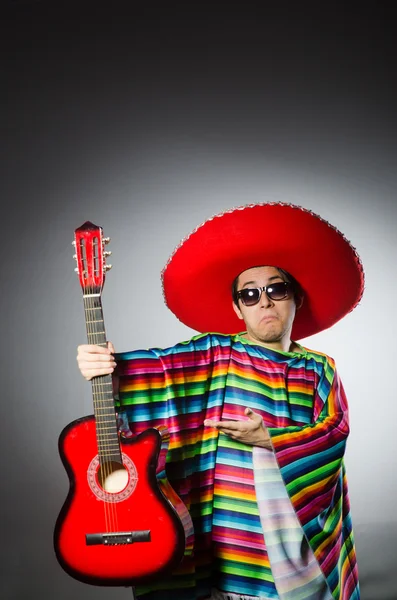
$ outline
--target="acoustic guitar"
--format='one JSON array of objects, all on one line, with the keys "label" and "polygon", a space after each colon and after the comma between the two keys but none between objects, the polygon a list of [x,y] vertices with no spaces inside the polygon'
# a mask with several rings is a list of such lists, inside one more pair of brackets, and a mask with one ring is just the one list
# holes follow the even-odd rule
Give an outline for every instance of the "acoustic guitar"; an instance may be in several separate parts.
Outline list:
[{"label": "acoustic guitar", "polygon": [[[64,428],[59,437],[59,452],[70,481],[69,492],[56,522],[54,534],[54,548],[59,563],[70,576],[85,583],[107,586],[133,586],[160,579],[171,573],[192,550],[193,534],[192,521],[186,507],[171,486],[165,474],[165,466],[169,435],[165,427],[151,428],[138,435],[122,433],[116,411],[111,374],[92,378],[92,389],[94,414],[75,420]],[[74,243],[76,250],[77,270],[82,290],[88,343],[107,346],[101,298],[106,272],[112,267],[104,262],[111,252],[103,250],[110,238],[104,238],[102,228],[87,221],[75,231]]]}]

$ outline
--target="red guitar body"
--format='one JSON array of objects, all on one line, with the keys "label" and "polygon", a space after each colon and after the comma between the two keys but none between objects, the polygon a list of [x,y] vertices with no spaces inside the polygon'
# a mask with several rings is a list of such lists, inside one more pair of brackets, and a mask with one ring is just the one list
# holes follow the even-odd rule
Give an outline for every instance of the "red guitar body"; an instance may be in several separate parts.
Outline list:
[{"label": "red guitar body", "polygon": [[[55,529],[55,549],[60,565],[74,578],[84,582],[99,585],[134,585],[161,577],[162,573],[168,573],[180,563],[184,554],[189,528],[184,528],[184,520],[189,527],[189,517],[186,508],[164,478],[165,456],[168,444],[166,430],[148,429],[134,439],[121,444],[123,464],[128,475],[126,486],[118,493],[110,493],[101,488],[94,416],[90,416],[72,422],[63,431],[59,439],[59,449],[61,457],[70,479],[70,491],[58,518]],[[127,542],[134,535],[148,539],[140,541]]]}]

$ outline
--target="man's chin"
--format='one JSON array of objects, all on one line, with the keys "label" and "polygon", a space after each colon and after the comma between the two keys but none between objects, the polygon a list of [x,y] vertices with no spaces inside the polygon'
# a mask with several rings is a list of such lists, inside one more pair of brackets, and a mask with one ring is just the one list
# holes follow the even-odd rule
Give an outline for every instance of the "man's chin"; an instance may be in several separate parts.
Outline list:
[{"label": "man's chin", "polygon": [[283,330],[275,323],[272,327],[268,325],[265,329],[261,329],[258,331],[253,332],[249,332],[249,336],[251,340],[260,342],[266,344],[276,344],[282,342],[288,335],[288,331]]},{"label": "man's chin", "polygon": [[268,323],[266,328],[262,329],[257,332],[257,336],[265,342],[267,343],[280,342],[286,332],[281,331],[277,324],[273,323]]},{"label": "man's chin", "polygon": [[280,336],[267,336],[260,339],[261,342],[267,344],[274,344],[279,343],[282,341],[282,337]]},{"label": "man's chin", "polygon": [[265,333],[261,332],[259,333],[258,331],[258,334],[248,334],[247,337],[252,341],[258,341],[265,344],[280,343],[283,337],[283,335],[279,332],[269,332]]}]

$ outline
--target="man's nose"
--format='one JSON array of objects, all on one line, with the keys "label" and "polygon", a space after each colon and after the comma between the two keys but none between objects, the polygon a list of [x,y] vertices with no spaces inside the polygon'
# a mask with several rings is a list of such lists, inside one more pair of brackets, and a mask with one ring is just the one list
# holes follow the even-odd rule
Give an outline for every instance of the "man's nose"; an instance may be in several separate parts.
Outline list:
[{"label": "man's nose", "polygon": [[273,302],[268,296],[265,291],[262,290],[260,301],[260,306],[266,308],[272,306],[273,306]]}]

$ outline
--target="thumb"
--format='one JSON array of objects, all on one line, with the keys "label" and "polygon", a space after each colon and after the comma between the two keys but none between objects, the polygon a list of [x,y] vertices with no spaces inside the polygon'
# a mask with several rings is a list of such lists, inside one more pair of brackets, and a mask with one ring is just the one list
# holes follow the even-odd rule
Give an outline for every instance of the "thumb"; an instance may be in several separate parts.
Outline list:
[{"label": "thumb", "polygon": [[247,407],[244,412],[246,416],[248,416],[251,420],[259,422],[262,421],[262,417],[257,413],[256,413],[251,409]]}]

